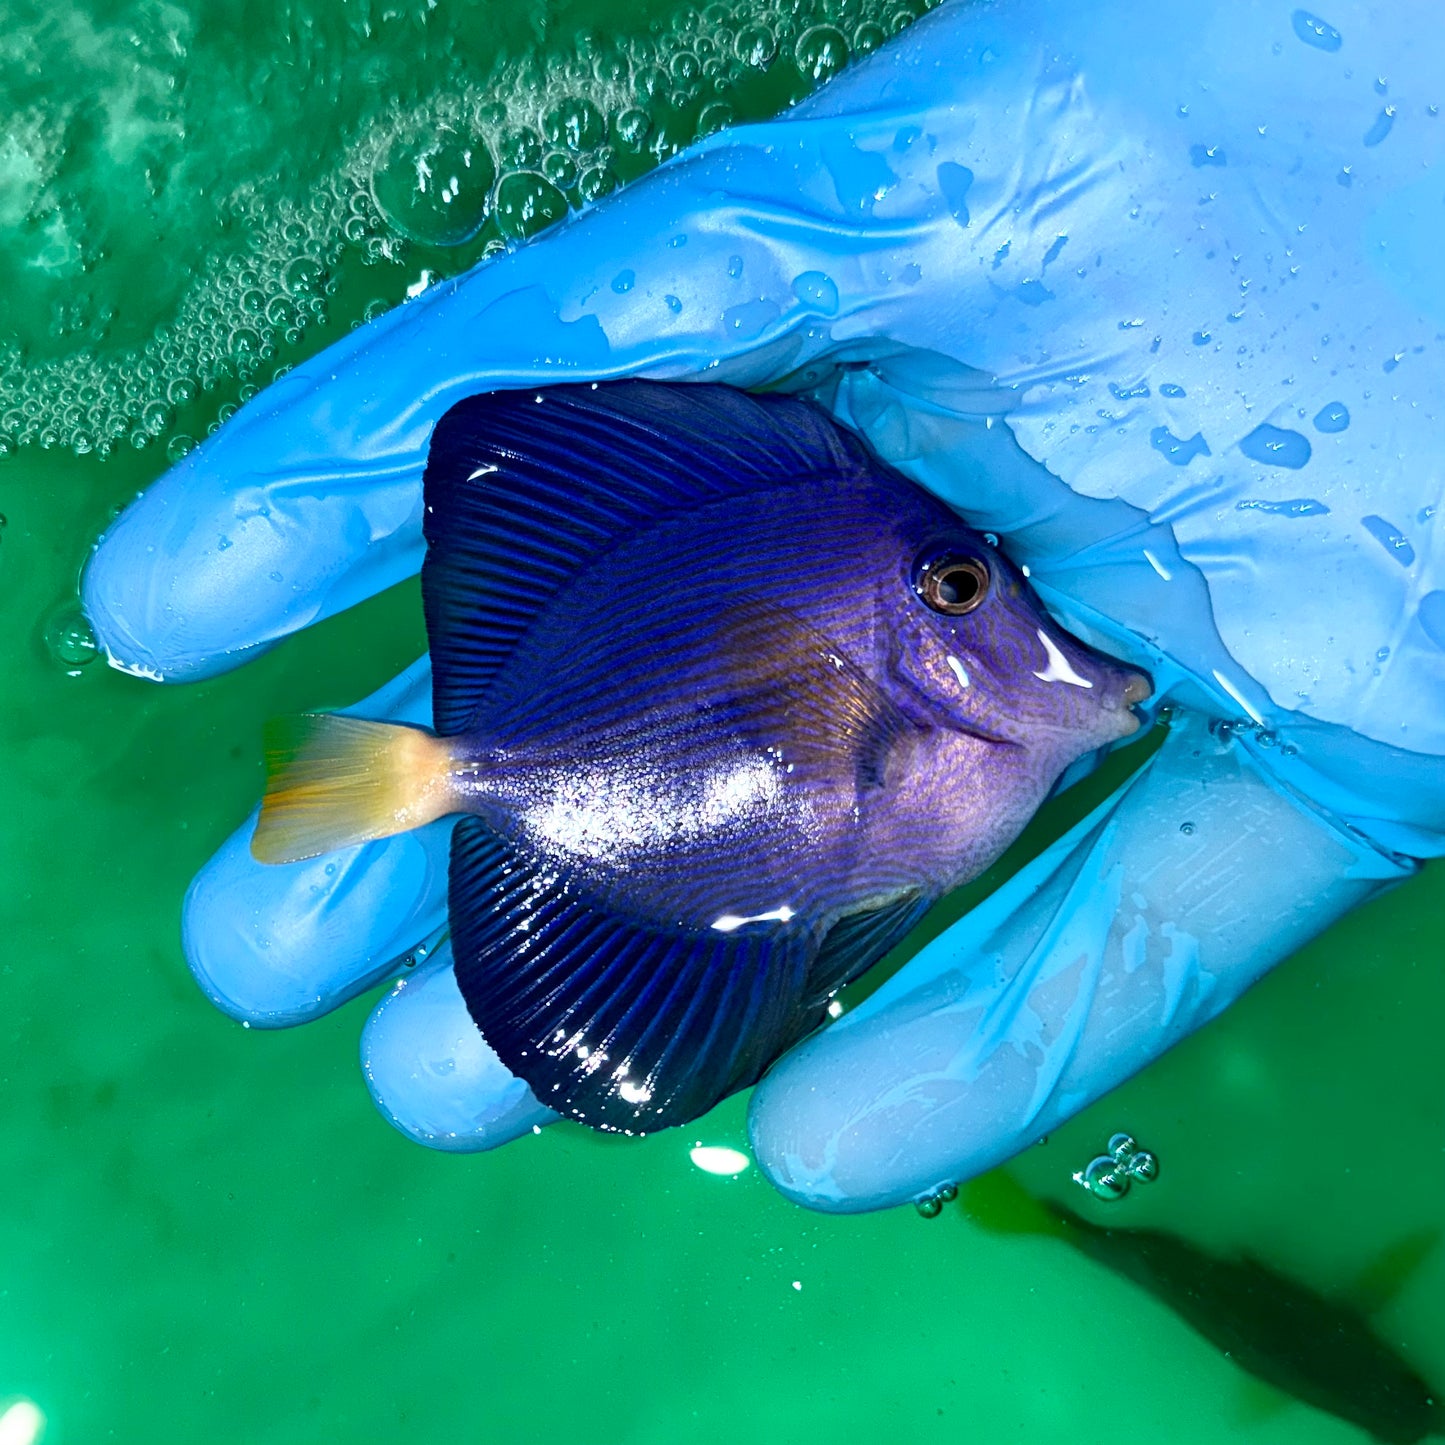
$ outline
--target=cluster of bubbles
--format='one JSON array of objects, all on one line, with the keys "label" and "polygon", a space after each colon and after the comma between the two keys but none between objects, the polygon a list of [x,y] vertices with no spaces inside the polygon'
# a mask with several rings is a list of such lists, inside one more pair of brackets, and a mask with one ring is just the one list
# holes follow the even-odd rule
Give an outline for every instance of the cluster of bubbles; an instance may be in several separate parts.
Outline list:
[{"label": "cluster of bubbles", "polygon": [[945,1205],[957,1199],[959,1191],[955,1183],[947,1183],[916,1198],[914,1202],[916,1210],[921,1217],[930,1219],[938,1217]]},{"label": "cluster of bubbles", "polygon": [[[237,203],[257,221],[244,252],[210,258],[172,316],[143,346],[117,355],[86,348],[63,358],[27,364],[19,346],[0,347],[0,455],[27,444],[106,454],[118,443],[142,449],[170,432],[175,413],[203,392],[229,381],[239,382],[242,402],[275,372],[262,372],[282,344],[296,344],[309,324],[325,319],[330,270],[341,257],[342,242],[322,237],[339,208],[334,185],[320,187],[304,207],[283,200],[263,205],[256,196]],[[176,461],[195,441],[172,435],[168,452]],[[236,409],[231,403],[219,410],[218,421]]]},{"label": "cluster of bubbles", "polygon": [[[1133,1184],[1147,1184],[1158,1178],[1159,1163],[1156,1155],[1140,1147],[1133,1136],[1120,1131],[1109,1138],[1105,1153],[1095,1157],[1082,1169],[1071,1174],[1073,1181],[1102,1202],[1114,1202],[1123,1198]],[[947,1182],[918,1196],[914,1202],[918,1214],[929,1219],[938,1217],[945,1206],[958,1198],[958,1184]]]},{"label": "cluster of bubbles", "polygon": [[[1253,719],[1223,717],[1215,716],[1208,724],[1209,732],[1221,742],[1226,744],[1236,739],[1245,740],[1266,751],[1277,748],[1281,757],[1292,758],[1298,756],[1298,748],[1295,744],[1282,740],[1276,732]],[[1155,721],[1166,727],[1173,726],[1178,717],[1187,716],[1168,703],[1154,709]],[[1196,826],[1191,822],[1181,824],[1181,832],[1193,834]],[[1382,650],[1388,656],[1388,648]]]},{"label": "cluster of bubbles", "polygon": [[[485,78],[447,81],[421,103],[398,104],[371,118],[334,168],[296,199],[276,177],[240,186],[224,206],[231,244],[205,261],[165,322],[140,346],[108,353],[93,344],[50,358],[28,357],[18,341],[0,337],[0,455],[27,444],[106,454],[118,446],[144,448],[166,438],[172,461],[196,443],[173,432],[177,413],[203,393],[219,388],[243,401],[283,369],[288,353],[326,313],[347,253],[372,266],[395,263],[367,317],[400,300],[405,281],[399,263],[424,259],[430,274],[460,269],[533,234],[711,132],[776,111],[912,22],[937,0],[738,0],[682,12],[661,32],[605,41],[583,35],[568,54],[501,64]],[[233,402],[210,414],[217,426]]]},{"label": "cluster of bubbles", "polygon": [[1227,743],[1234,739],[1246,740],[1265,750],[1278,749],[1281,757],[1292,758],[1298,755],[1298,746],[1288,742],[1282,743],[1277,733],[1253,720],[1224,718],[1217,718],[1210,721],[1209,732],[1223,742]]},{"label": "cluster of bubbles", "polygon": [[1102,1202],[1115,1202],[1123,1198],[1134,1183],[1149,1183],[1157,1179],[1159,1171],[1158,1159],[1152,1152],[1142,1149],[1133,1137],[1125,1133],[1115,1133],[1108,1141],[1105,1153],[1094,1158],[1081,1170],[1072,1175],[1073,1181]]}]

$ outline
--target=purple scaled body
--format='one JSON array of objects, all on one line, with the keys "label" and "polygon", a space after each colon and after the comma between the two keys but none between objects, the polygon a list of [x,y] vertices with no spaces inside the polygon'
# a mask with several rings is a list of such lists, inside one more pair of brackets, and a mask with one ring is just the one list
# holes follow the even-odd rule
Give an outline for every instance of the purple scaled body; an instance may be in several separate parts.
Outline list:
[{"label": "purple scaled body", "polygon": [[[659,522],[617,546],[552,601],[495,679],[455,752],[475,767],[463,793],[470,809],[616,906],[640,918],[707,929],[719,919],[791,910],[821,934],[838,916],[920,887],[934,895],[982,871],[1021,830],[1064,766],[1136,727],[1123,696],[1131,675],[1092,654],[1045,617],[1016,567],[918,487],[881,469],[877,475],[788,481]],[[992,592],[970,616],[938,616],[918,598],[912,573],[930,554],[966,554],[988,567]]]}]

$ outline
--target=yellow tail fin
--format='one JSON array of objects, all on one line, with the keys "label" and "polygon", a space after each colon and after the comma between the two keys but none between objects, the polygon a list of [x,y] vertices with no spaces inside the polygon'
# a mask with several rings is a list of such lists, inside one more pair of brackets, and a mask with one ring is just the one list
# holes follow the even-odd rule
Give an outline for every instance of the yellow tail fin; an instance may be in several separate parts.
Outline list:
[{"label": "yellow tail fin", "polygon": [[251,842],[252,857],[265,864],[295,861],[411,829],[456,809],[450,782],[450,752],[446,742],[421,729],[330,714],[308,714],[270,721],[265,732],[267,779],[262,811]]}]

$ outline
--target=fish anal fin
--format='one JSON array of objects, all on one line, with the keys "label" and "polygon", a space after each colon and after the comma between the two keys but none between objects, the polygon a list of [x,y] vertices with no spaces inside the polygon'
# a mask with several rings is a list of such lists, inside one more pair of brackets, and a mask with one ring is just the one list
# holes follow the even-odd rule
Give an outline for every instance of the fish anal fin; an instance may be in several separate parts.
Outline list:
[{"label": "fish anal fin", "polygon": [[262,864],[295,861],[412,829],[454,810],[455,800],[450,785],[450,753],[446,744],[422,729],[332,714],[306,714],[270,720],[264,734],[267,776],[261,814],[251,841],[251,855]]},{"label": "fish anal fin", "polygon": [[464,817],[453,832],[450,907],[456,977],[469,1011],[493,1051],[549,1107],[598,1129],[639,1134],[689,1121],[755,1080],[792,1037],[805,1013],[803,986],[813,933],[801,920],[758,922],[728,931],[672,928],[611,913],[562,869],[532,858],[475,817]]}]

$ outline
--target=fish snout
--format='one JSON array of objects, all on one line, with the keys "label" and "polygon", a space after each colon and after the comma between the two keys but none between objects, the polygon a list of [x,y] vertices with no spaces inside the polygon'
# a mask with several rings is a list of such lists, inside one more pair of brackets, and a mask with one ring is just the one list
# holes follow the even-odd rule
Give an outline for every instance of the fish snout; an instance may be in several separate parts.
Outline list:
[{"label": "fish snout", "polygon": [[1129,673],[1123,694],[1124,706],[1132,707],[1148,699],[1153,691],[1152,680],[1145,674],[1137,671]]},{"label": "fish snout", "polygon": [[1043,666],[1032,669],[1032,676],[1062,701],[1068,698],[1062,713],[1090,734],[1101,734],[1104,742],[1131,736],[1140,730],[1141,718],[1133,709],[1153,695],[1153,681],[1147,674],[1063,631],[1040,625],[1035,634],[1041,647]]},{"label": "fish snout", "polygon": [[1118,693],[1117,707],[1122,729],[1120,736],[1128,737],[1138,732],[1141,726],[1141,719],[1135,708],[1151,697],[1154,690],[1152,680],[1148,675],[1138,670],[1121,670],[1122,686]]}]

